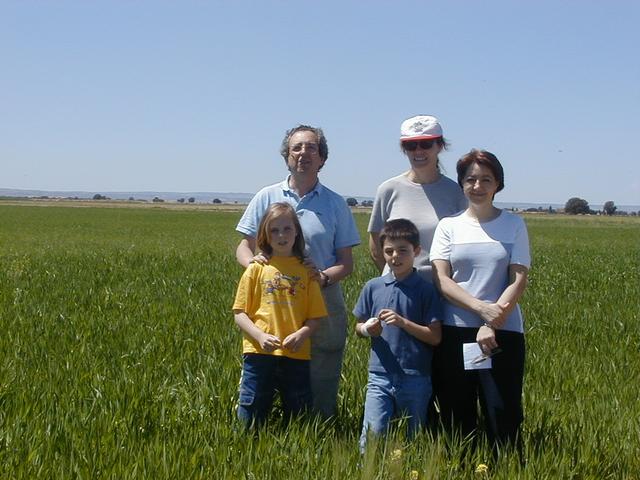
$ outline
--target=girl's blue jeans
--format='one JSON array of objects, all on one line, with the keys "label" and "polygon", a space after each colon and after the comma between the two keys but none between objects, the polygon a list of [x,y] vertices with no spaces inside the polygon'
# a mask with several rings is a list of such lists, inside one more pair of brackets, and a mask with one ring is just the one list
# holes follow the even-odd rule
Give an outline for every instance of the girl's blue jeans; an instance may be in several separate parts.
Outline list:
[{"label": "girl's blue jeans", "polygon": [[260,354],[244,354],[237,415],[246,427],[258,426],[266,421],[271,410],[276,390],[280,395],[284,416],[287,420],[310,408],[312,399],[309,372],[309,360],[301,360],[280,356]]}]

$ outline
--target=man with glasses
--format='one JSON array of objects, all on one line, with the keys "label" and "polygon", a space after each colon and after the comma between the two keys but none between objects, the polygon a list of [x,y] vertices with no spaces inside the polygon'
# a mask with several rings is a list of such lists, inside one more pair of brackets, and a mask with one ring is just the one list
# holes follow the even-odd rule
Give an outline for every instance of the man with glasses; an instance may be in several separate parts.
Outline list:
[{"label": "man with glasses", "polygon": [[270,204],[276,202],[287,202],[293,206],[299,218],[307,247],[308,264],[317,272],[317,279],[321,286],[329,316],[321,321],[311,343],[311,381],[314,410],[326,419],[336,413],[337,395],[347,331],[347,315],[340,281],[353,271],[352,248],[361,242],[351,211],[342,197],[320,183],[318,175],[328,157],[328,145],[322,129],[302,124],[287,131],[281,146],[281,154],[290,173],[284,181],[264,188],[253,197],[236,228],[243,236],[236,250],[236,259],[244,268],[253,261],[269,262],[265,255],[256,251],[256,236],[260,220]]}]

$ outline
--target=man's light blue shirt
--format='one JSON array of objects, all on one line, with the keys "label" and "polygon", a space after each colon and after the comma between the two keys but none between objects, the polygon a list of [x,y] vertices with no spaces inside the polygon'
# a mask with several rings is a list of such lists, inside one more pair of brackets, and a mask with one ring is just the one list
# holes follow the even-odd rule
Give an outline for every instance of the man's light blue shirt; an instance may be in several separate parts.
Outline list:
[{"label": "man's light blue shirt", "polygon": [[354,246],[360,244],[360,237],[351,212],[343,197],[322,185],[319,181],[313,189],[301,198],[289,186],[289,176],[284,181],[261,189],[252,199],[247,207],[236,228],[237,232],[256,238],[260,221],[270,204],[277,202],[286,202],[293,206],[297,213],[304,235],[306,246],[306,250],[318,268],[325,269],[335,264],[337,259],[336,254],[337,249]]}]

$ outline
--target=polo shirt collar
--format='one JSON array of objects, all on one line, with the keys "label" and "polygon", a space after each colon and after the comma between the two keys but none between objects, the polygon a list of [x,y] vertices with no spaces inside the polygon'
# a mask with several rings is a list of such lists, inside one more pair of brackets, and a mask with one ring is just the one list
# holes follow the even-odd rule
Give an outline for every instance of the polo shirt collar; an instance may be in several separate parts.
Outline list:
[{"label": "polo shirt collar", "polygon": [[394,283],[404,284],[409,286],[413,286],[419,282],[420,278],[415,267],[412,272],[412,273],[403,280],[398,282],[392,273],[392,272],[385,274],[383,278],[386,285],[390,285]]},{"label": "polo shirt collar", "polygon": [[[320,195],[324,187],[318,179],[313,189],[308,192],[305,196]],[[290,188],[289,184],[289,180],[291,175],[288,175],[286,179],[281,183],[281,187],[283,191],[293,195],[297,196],[297,193]]]}]

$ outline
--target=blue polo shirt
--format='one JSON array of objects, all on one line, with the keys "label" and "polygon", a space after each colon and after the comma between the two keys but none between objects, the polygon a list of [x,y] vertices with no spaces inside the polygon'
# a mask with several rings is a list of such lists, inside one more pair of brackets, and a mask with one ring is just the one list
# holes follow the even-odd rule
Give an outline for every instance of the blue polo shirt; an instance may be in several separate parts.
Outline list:
[{"label": "blue polo shirt", "polygon": [[[353,312],[360,323],[371,317],[377,316],[382,309],[387,308],[416,323],[425,326],[441,318],[441,306],[439,296],[434,287],[420,276],[414,268],[414,272],[402,281],[397,281],[391,273],[369,280],[364,287]],[[396,326],[384,325],[381,337],[372,337],[369,365],[369,371],[377,373],[419,375],[430,376],[432,352],[431,346],[423,342]]]},{"label": "blue polo shirt", "polygon": [[336,250],[341,248],[352,247],[360,243],[360,237],[350,209],[343,197],[322,185],[319,181],[314,188],[301,198],[289,187],[289,177],[284,181],[261,189],[252,199],[247,207],[236,228],[237,232],[256,238],[259,225],[262,217],[270,204],[277,202],[286,202],[293,206],[297,213],[304,235],[306,246],[306,250],[317,267],[323,269],[330,267],[336,263]]}]

